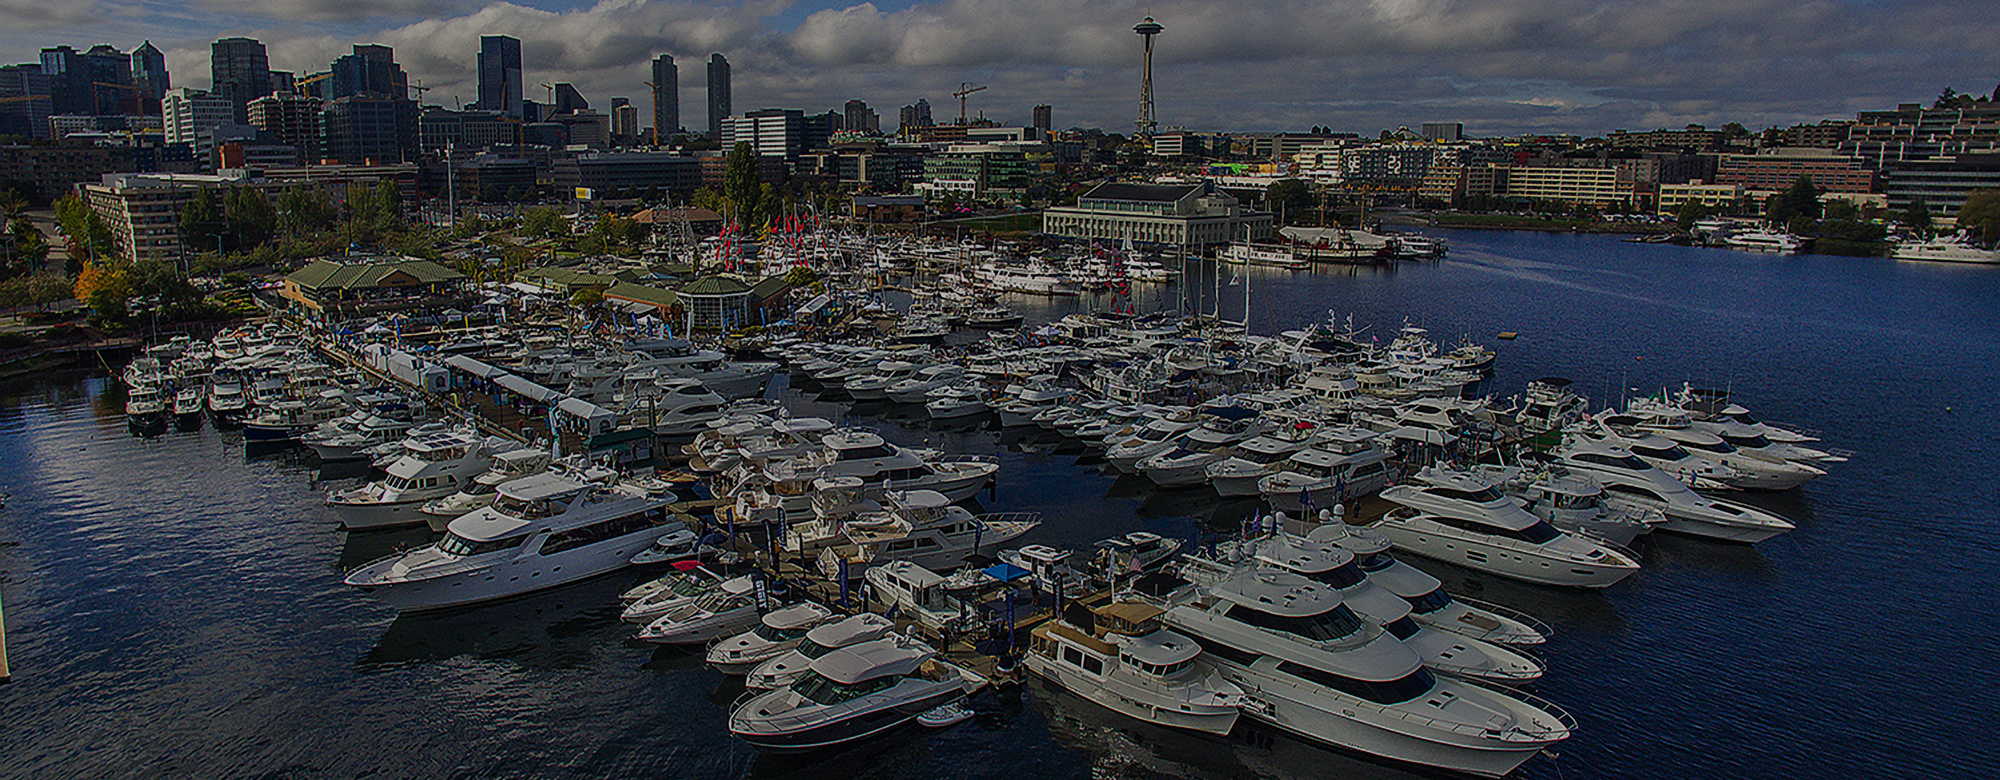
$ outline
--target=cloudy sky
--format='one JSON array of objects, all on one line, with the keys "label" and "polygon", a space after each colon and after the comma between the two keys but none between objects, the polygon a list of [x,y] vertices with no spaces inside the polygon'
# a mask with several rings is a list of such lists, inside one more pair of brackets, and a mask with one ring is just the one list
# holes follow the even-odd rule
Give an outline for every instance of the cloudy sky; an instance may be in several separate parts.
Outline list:
[{"label": "cloudy sky", "polygon": [[438,105],[475,99],[477,36],[502,33],[522,39],[530,99],[546,98],[538,84],[570,81],[599,108],[613,95],[630,96],[650,121],[647,62],[658,53],[672,54],[680,65],[683,124],[705,124],[705,60],[720,51],[734,63],[736,111],[778,106],[824,112],[854,97],[867,101],[893,125],[898,107],[927,97],[940,121],[957,114],[951,92],[966,82],[990,87],[971,97],[970,110],[1007,123],[1026,124],[1035,103],[1053,104],[1057,126],[1129,131],[1137,107],[1139,40],[1130,27],[1149,14],[1166,26],[1156,51],[1157,113],[1162,125],[1217,131],[1302,130],[1316,124],[1364,134],[1429,121],[1461,121],[1474,137],[1545,131],[1585,134],[1738,121],[1757,129],[1931,99],[1944,87],[1985,95],[2000,85],[2000,16],[1991,0],[1273,0],[1258,1],[898,0],[858,4],[773,0],[720,4],[680,0],[191,0],[0,0],[0,61],[33,62],[41,46],[110,44],[128,51],[147,38],[167,53],[174,86],[207,87],[209,41],[242,34],[266,42],[274,69],[318,71],[354,43],[384,43]]}]

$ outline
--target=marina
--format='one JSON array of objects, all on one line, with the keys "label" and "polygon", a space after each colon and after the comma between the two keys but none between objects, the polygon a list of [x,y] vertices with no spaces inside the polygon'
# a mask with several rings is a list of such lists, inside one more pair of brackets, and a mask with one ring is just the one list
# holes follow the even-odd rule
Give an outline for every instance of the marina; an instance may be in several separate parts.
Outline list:
[{"label": "marina", "polygon": [[[112,375],[44,377],[10,392],[0,470],[15,682],[0,690],[0,714],[23,726],[22,776],[67,760],[67,739],[104,740],[119,731],[61,726],[96,706],[61,677],[96,677],[98,694],[143,700],[121,713],[169,718],[227,709],[231,723],[176,728],[95,760],[102,775],[151,766],[196,773],[217,753],[237,772],[300,761],[315,774],[393,773],[421,765],[478,775],[723,777],[909,771],[930,775],[1401,776],[1420,767],[1522,777],[1764,774],[1906,776],[1979,766],[1985,740],[1945,721],[1941,702],[1903,699],[1923,660],[1990,637],[1991,625],[1942,619],[1977,597],[1945,570],[1914,575],[1942,602],[1883,647],[1846,648],[1831,614],[1891,607],[1851,571],[1882,571],[1938,545],[1966,548],[1981,511],[1975,469],[1952,468],[1910,491],[1922,463],[1978,463],[1992,423],[1974,411],[2000,384],[1985,268],[1628,245],[1603,236],[1437,233],[1446,258],[1375,265],[1173,263],[1178,281],[1056,285],[1042,268],[990,304],[1023,317],[1021,331],[957,329],[934,348],[822,331],[735,349],[745,371],[705,366],[729,394],[663,364],[679,347],[612,364],[492,351],[409,363],[291,322],[252,337],[315,343],[324,370],[278,373],[293,401],[264,402],[259,424],[206,424],[153,382],[173,361]],[[617,595],[664,573],[625,565],[679,531],[699,541],[658,557],[719,572],[713,589],[663,594],[641,627]],[[791,682],[758,694],[743,681],[863,609],[882,614],[899,632],[824,648]],[[326,734],[308,755],[260,740],[258,725],[304,716]],[[260,392],[261,379],[209,376],[209,418]],[[894,315],[948,296],[916,278],[877,301]],[[354,415],[341,457],[288,441]],[[1205,324],[1088,316],[1120,307],[1208,312]],[[1868,701],[1903,701],[1886,725],[1820,717]],[[401,596],[425,570],[477,584]],[[467,508],[438,535],[425,513],[446,504]],[[1881,425],[1882,398],[1900,398],[1908,417]],[[1886,727],[1899,747],[1851,752]],[[395,742],[387,751],[333,737],[344,732]],[[1199,717],[1148,716],[1163,707],[1205,707]],[[456,745],[434,759],[403,743]],[[1085,715],[1111,689],[1125,703]],[[133,614],[132,598],[178,608]],[[1699,745],[1663,735],[1702,729]]]}]

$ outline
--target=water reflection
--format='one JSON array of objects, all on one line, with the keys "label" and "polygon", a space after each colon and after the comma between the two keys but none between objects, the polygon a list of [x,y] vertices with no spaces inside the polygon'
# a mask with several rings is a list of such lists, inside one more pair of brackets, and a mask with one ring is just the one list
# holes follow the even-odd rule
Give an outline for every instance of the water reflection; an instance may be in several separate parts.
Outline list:
[{"label": "water reflection", "polygon": [[622,607],[617,595],[632,584],[629,573],[602,576],[505,601],[453,609],[399,614],[374,646],[354,663],[357,671],[365,674],[426,662],[436,662],[464,656],[512,661],[526,667],[541,669],[590,668],[602,647],[630,631],[618,617]]},{"label": "water reflection", "polygon": [[[1596,634],[1619,635],[1627,631],[1627,623],[1614,603],[1603,591],[1578,588],[1560,588],[1517,581],[1410,554],[1398,554],[1397,558],[1437,578],[1450,594],[1492,603],[1523,612],[1542,621],[1560,626],[1559,630],[1581,630]],[[1637,583],[1621,583],[1613,589],[1632,587]]]},{"label": "water reflection", "polygon": [[426,525],[406,528],[346,532],[336,564],[339,571],[346,572],[377,559],[427,544],[438,538]]}]

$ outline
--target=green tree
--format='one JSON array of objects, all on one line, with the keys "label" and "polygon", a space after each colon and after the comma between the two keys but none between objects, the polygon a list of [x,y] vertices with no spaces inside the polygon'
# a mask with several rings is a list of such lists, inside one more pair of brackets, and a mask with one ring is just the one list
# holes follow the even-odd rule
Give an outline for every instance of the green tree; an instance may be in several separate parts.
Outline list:
[{"label": "green tree", "polygon": [[1314,199],[1309,187],[1305,181],[1293,178],[1281,180],[1270,185],[1267,191],[1267,199],[1271,209],[1275,211],[1282,210],[1291,224],[1300,224],[1305,213],[1314,207]]},{"label": "green tree", "polygon": [[54,207],[58,224],[64,233],[72,263],[115,254],[115,240],[109,228],[98,214],[73,193],[57,201]]},{"label": "green tree", "polygon": [[577,307],[586,308],[602,303],[604,299],[602,291],[594,287],[585,287],[576,291],[571,298],[571,303]]},{"label": "green tree", "polygon": [[727,155],[723,186],[723,194],[735,213],[728,215],[737,217],[746,227],[754,221],[756,210],[762,195],[762,185],[758,177],[754,152],[748,142],[739,141]]},{"label": "green tree", "polygon": [[276,227],[278,235],[288,240],[299,241],[324,232],[332,228],[337,218],[337,211],[329,197],[322,191],[302,186],[292,186],[280,193],[276,207]]},{"label": "green tree", "polygon": [[12,260],[16,271],[27,273],[39,270],[46,261],[50,248],[45,236],[24,216],[13,218],[8,227],[9,238],[12,246]]},{"label": "green tree", "polygon": [[569,234],[568,222],[557,208],[550,207],[528,208],[523,214],[521,231],[526,238],[558,238]]},{"label": "green tree", "polygon": [[1766,202],[1766,218],[1772,224],[1781,226],[1788,225],[1796,218],[1818,219],[1822,213],[1819,190],[1808,176],[1800,176],[1784,190],[1771,196]]},{"label": "green tree", "polygon": [[1933,218],[1927,203],[1923,198],[1915,198],[1905,213],[1903,221],[1907,227],[1921,235],[1929,235],[1933,227]]},{"label": "green tree", "polygon": [[1984,189],[1971,192],[1957,216],[1957,223],[1962,233],[1984,244],[1990,244],[2000,241],[2000,190]]},{"label": "green tree", "polygon": [[225,196],[223,206],[223,219],[237,249],[262,246],[274,236],[277,225],[276,214],[270,201],[263,191],[256,187],[236,187],[230,189]]},{"label": "green tree", "polygon": [[183,245],[191,251],[222,251],[222,236],[228,232],[228,225],[210,190],[202,190],[181,208],[179,228]]},{"label": "green tree", "polygon": [[125,273],[129,291],[132,295],[153,297],[163,303],[181,303],[198,300],[202,297],[201,292],[180,275],[178,268],[172,262],[159,258],[148,258],[134,263]]}]

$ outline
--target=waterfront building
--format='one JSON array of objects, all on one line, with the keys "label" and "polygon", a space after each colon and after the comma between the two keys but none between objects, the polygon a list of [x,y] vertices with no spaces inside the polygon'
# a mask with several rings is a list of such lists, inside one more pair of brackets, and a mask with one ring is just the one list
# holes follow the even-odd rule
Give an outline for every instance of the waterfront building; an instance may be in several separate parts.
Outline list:
[{"label": "waterfront building", "polygon": [[1949,216],[1956,215],[1972,192],[1981,189],[2000,190],[2000,151],[1980,153],[1962,153],[1930,159],[1896,162],[1885,168],[1883,190],[1889,206],[1895,209],[1907,209],[1918,199],[1922,199],[1933,213]]},{"label": "waterfront building", "polygon": [[169,91],[162,102],[165,143],[194,145],[202,134],[220,125],[232,123],[235,108],[226,97],[184,87]]},{"label": "waterfront building", "polygon": [[651,85],[654,103],[653,125],[655,132],[653,143],[662,145],[670,141],[672,136],[679,131],[681,124],[678,94],[678,69],[670,55],[661,54],[652,61],[652,78]]},{"label": "waterfront building", "polygon": [[715,275],[701,278],[682,286],[676,292],[688,316],[687,326],[694,331],[726,332],[755,323],[750,318],[751,287],[739,279],[729,275]]},{"label": "waterfront building", "polygon": [[1847,138],[1839,147],[1840,154],[1861,157],[1871,168],[1886,169],[1893,163],[1970,153],[1981,153],[2000,150],[2000,106],[1989,103],[1971,108],[1931,109],[1913,103],[1900,105],[1896,110],[1859,112],[1856,123],[1849,128]]},{"label": "waterfront building", "polygon": [[164,54],[147,40],[129,55],[134,87],[141,99],[139,113],[156,114],[160,112],[160,103],[171,86],[170,76],[165,63]]},{"label": "waterfront building", "polygon": [[984,197],[994,190],[1017,192],[1032,184],[1032,168],[1022,144],[960,144],[949,147],[947,151],[923,158],[925,184],[944,186],[935,189],[967,193],[975,197]]},{"label": "waterfront building", "polygon": [[350,316],[446,305],[467,295],[465,274],[432,261],[400,256],[371,257],[341,256],[315,261],[286,276],[279,294],[295,312],[309,317]]},{"label": "waterfront building", "polygon": [[271,73],[265,46],[256,40],[242,37],[217,39],[211,46],[211,93],[230,104],[234,122],[239,123],[247,122],[247,105],[252,100],[272,93]]},{"label": "waterfront building", "polygon": [[180,228],[180,215],[184,206],[203,193],[248,184],[239,176],[155,173],[142,174],[123,173],[104,175],[100,183],[82,184],[79,188],[82,199],[103,221],[110,230],[122,256],[133,261],[156,259],[179,263],[185,255]]},{"label": "waterfront building", "polygon": [[1147,185],[1112,182],[1101,184],[1079,197],[1077,205],[1044,209],[1044,232],[1053,236],[1102,241],[1119,241],[1129,238],[1136,244],[1184,247],[1209,247],[1237,241],[1270,238],[1273,232],[1273,214],[1248,210],[1236,198],[1218,190],[1212,182],[1188,185]]},{"label": "waterfront building", "polygon": [[1740,185],[1752,194],[1777,192],[1790,186],[1801,177],[1809,178],[1821,192],[1846,193],[1870,193],[1878,191],[1879,185],[1876,172],[1864,168],[1861,158],[1836,154],[1831,148],[1808,148],[1776,147],[1751,155],[1724,155],[1719,158],[1716,183]]},{"label": "waterfront building", "polygon": [[1573,205],[1587,205],[1603,208],[1622,201],[1638,204],[1643,199],[1651,195],[1650,186],[1641,187],[1628,171],[1612,168],[1516,167],[1507,170],[1504,194],[1509,197],[1537,201],[1553,201]]},{"label": "waterfront building", "polygon": [[515,119],[525,119],[523,95],[523,69],[519,39],[503,35],[481,35],[478,57],[478,95],[477,108]]},{"label": "waterfront building", "polygon": [[1746,195],[1745,190],[1741,184],[1709,183],[1696,180],[1682,184],[1659,184],[1657,195],[1657,213],[1664,215],[1675,215],[1687,203],[1692,201],[1708,207],[1730,207]]},{"label": "waterfront building", "polygon": [[714,52],[707,66],[708,133],[711,138],[721,138],[724,121],[733,114],[732,104],[730,64],[722,54]]}]

